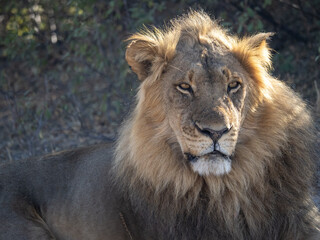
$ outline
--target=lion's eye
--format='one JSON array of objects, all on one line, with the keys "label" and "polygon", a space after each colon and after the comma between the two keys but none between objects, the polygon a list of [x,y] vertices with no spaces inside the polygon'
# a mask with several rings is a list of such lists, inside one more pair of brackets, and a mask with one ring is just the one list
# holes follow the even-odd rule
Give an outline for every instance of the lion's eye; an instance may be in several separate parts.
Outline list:
[{"label": "lion's eye", "polygon": [[185,83],[180,83],[182,84],[177,85],[177,88],[180,92],[185,93],[192,93],[192,88],[189,84]]},{"label": "lion's eye", "polygon": [[228,84],[228,90],[227,88],[228,93],[230,92],[234,92],[238,90],[240,88],[241,84],[239,81],[234,81]]}]

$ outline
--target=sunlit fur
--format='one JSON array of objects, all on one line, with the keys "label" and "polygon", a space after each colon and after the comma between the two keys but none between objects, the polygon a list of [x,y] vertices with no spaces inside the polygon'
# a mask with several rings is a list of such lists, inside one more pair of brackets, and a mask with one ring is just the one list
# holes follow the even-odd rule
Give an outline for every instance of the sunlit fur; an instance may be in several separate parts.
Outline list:
[{"label": "sunlit fur", "polygon": [[[240,38],[230,35],[206,14],[202,12],[191,11],[186,15],[172,21],[170,26],[164,30],[154,29],[135,34],[131,38],[127,53],[127,61],[142,82],[138,93],[135,108],[122,127],[116,150],[114,169],[117,179],[117,183],[129,197],[129,201],[137,213],[141,212],[142,217],[148,219],[149,224],[159,224],[153,228],[158,230],[159,238],[172,237],[184,227],[179,216],[190,213],[190,219],[197,219],[197,213],[203,219],[210,219],[209,223],[216,223],[215,227],[222,235],[237,239],[270,239],[300,239],[317,238],[316,233],[312,234],[320,225],[317,211],[310,197],[310,188],[314,167],[312,151],[314,136],[312,120],[305,104],[291,89],[269,75],[270,61],[270,52],[265,40],[272,34],[259,34],[252,37]],[[187,162],[181,160],[181,150],[164,110],[163,90],[160,83],[162,74],[175,56],[177,43],[184,38],[192,44],[214,44],[221,48],[229,50],[241,64],[250,77],[250,83],[246,105],[246,112],[243,117],[230,172],[221,176],[211,174],[201,176],[192,170]],[[191,237],[192,231],[204,234],[203,239],[210,238],[209,233],[200,229],[186,230]],[[146,62],[152,62],[150,68],[143,70]],[[205,213],[196,211],[205,205]],[[202,205],[203,198],[207,199],[208,204]],[[196,227],[203,224],[195,222]]]}]

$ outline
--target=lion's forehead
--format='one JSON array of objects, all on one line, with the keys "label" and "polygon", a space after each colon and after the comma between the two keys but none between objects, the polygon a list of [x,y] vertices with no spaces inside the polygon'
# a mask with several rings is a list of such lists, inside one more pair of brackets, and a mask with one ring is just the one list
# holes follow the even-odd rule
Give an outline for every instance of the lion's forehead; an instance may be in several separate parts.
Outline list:
[{"label": "lion's forehead", "polygon": [[174,77],[174,79],[181,79],[186,77],[188,72],[193,71],[196,77],[195,80],[201,81],[203,79],[209,80],[213,83],[219,80],[220,74],[220,69],[225,68],[229,69],[232,74],[242,78],[246,77],[247,73],[242,67],[237,59],[233,55],[230,51],[219,52],[215,52],[215,50],[206,48],[196,50],[190,49],[183,51],[177,51],[175,56],[172,60],[168,65],[168,69]]}]

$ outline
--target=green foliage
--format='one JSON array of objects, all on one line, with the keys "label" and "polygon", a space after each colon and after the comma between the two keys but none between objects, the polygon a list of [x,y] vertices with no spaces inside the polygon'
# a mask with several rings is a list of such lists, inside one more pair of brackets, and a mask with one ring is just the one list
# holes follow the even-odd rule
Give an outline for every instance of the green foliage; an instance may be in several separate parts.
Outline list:
[{"label": "green foliage", "polygon": [[283,73],[287,73],[291,71],[293,68],[293,64],[294,60],[292,55],[290,53],[286,53],[281,55],[277,54],[274,56],[274,60],[279,66],[279,72]]}]

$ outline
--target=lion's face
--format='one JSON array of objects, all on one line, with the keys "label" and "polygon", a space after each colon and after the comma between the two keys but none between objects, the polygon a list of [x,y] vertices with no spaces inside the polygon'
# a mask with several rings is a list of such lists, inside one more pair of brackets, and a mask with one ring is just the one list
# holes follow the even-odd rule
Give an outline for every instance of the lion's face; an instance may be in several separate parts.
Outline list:
[{"label": "lion's face", "polygon": [[165,106],[169,123],[179,144],[184,157],[191,165],[193,170],[201,175],[207,175],[209,174],[220,175],[228,173],[231,169],[232,157],[235,151],[238,136],[241,122],[244,113],[243,109],[247,90],[246,74],[231,54],[223,55],[211,53],[205,49],[197,51],[193,50],[192,52],[178,53],[175,58],[169,66],[167,72],[163,74],[162,82],[166,101]]},{"label": "lion's face", "polygon": [[[246,115],[255,111],[268,84],[267,77],[267,69],[270,65],[270,52],[265,40],[273,34],[263,33],[241,39],[229,37],[216,23],[211,21],[209,17],[196,14],[182,21],[178,20],[172,24],[177,27],[164,32],[158,31],[143,32],[132,36],[126,52],[126,60],[141,81],[141,95],[139,95],[138,114],[140,124],[143,120],[144,124],[138,127],[145,130],[139,132],[140,139],[156,139],[157,143],[165,142],[167,147],[171,147],[177,161],[186,161],[198,175],[222,175],[231,172],[233,156],[237,156],[238,151],[245,135],[240,133],[241,124],[246,122]],[[149,149],[145,154],[151,154],[153,149]],[[169,128],[170,133],[166,134]]]}]

